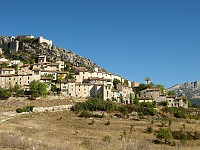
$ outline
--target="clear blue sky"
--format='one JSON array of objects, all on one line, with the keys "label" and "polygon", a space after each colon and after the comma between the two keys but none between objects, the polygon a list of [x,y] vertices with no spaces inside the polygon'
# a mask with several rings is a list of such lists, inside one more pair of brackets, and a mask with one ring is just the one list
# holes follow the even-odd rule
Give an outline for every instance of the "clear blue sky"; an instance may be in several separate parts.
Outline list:
[{"label": "clear blue sky", "polygon": [[90,59],[110,72],[116,73],[133,81],[143,82],[147,75],[150,77],[152,82],[158,84],[163,84],[166,88],[183,82],[200,80],[200,14],[200,0],[28,0],[0,0],[1,15],[0,28],[0,35],[25,35],[30,34],[36,36],[41,35],[48,39],[52,39],[54,45],[74,51],[77,54]]}]

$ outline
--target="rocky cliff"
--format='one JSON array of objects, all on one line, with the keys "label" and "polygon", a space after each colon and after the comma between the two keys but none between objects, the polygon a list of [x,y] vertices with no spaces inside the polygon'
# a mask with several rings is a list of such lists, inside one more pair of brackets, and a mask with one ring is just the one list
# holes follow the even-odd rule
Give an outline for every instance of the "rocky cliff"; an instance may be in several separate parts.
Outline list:
[{"label": "rocky cliff", "polygon": [[178,84],[168,89],[168,90],[173,91],[177,94],[180,95],[184,95],[188,97],[190,99],[200,99],[200,81],[197,81],[193,82],[187,82],[183,84]]},{"label": "rocky cliff", "polygon": [[19,59],[25,62],[30,63],[37,62],[37,59],[38,55],[46,55],[48,61],[53,61],[62,60],[73,66],[78,66],[85,67],[89,70],[94,70],[95,67],[98,67],[100,70],[100,67],[90,60],[81,56],[76,55],[74,52],[66,50],[67,49],[61,48],[60,48],[54,45],[50,45],[44,42],[43,43],[39,43],[38,38],[32,38],[25,36],[19,36],[15,37],[7,36],[1,36],[0,39],[0,47],[2,50],[2,55],[3,55],[7,58],[15,59]]}]

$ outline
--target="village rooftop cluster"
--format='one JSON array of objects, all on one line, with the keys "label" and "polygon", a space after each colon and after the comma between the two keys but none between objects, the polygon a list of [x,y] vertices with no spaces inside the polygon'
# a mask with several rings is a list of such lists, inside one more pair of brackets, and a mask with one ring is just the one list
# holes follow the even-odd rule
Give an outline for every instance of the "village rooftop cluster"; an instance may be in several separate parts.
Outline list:
[{"label": "village rooftop cluster", "polygon": [[[154,88],[148,88],[137,93],[137,89],[140,84],[136,82],[132,82],[118,75],[101,70],[97,67],[92,71],[88,71],[85,67],[81,67],[73,66],[70,68],[74,72],[65,71],[66,64],[62,61],[48,62],[46,55],[38,55],[38,62],[33,64],[24,64],[19,60],[11,60],[4,58],[0,58],[0,65],[5,64],[9,66],[17,65],[18,69],[10,67],[6,68],[1,67],[0,74],[0,86],[5,89],[9,89],[15,86],[17,84],[24,88],[22,89],[28,91],[30,82],[34,80],[38,80],[44,83],[48,84],[49,90],[51,89],[51,86],[55,86],[59,89],[60,93],[63,97],[88,98],[89,97],[99,97],[105,100],[112,100],[117,102],[126,103],[131,103],[131,98],[134,99],[136,95],[140,102],[154,102],[158,103],[163,102],[167,102],[168,107],[181,107],[188,108],[188,102],[181,97],[174,95],[169,95],[161,93],[160,89]],[[6,50],[10,49],[14,52],[18,51],[18,42],[13,40],[12,36],[6,43],[0,43],[0,52],[2,55],[2,49]],[[40,43],[45,43],[52,47],[52,41],[44,39],[43,37],[38,37]],[[146,78],[146,84],[150,84],[150,78]],[[28,38],[34,38],[33,36]],[[116,84],[115,81],[119,81]]]}]

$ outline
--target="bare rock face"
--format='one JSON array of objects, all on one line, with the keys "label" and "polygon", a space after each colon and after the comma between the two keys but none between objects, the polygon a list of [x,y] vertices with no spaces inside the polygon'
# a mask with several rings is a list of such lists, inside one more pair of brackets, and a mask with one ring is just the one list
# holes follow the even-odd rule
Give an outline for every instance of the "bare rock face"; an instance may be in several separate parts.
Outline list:
[{"label": "bare rock face", "polygon": [[177,94],[180,95],[184,95],[188,97],[190,99],[200,99],[200,81],[197,81],[193,82],[187,82],[183,84],[178,84],[168,89],[168,90],[173,91]]},{"label": "bare rock face", "polygon": [[32,38],[28,38],[21,36],[16,37],[6,36],[0,36],[0,48],[2,48],[5,56],[10,55],[9,53],[11,53],[11,49],[9,49],[9,43],[15,41],[19,41],[19,45],[18,50],[16,53],[17,54],[13,54],[13,50],[11,55],[17,55],[18,53],[22,53],[23,55],[24,56],[20,56],[19,59],[25,59],[25,57],[33,58],[37,59],[38,55],[46,55],[48,61],[53,61],[62,60],[67,62],[74,66],[78,66],[85,67],[89,70],[93,71],[95,67],[98,67],[101,71],[101,68],[93,62],[90,60],[81,56],[76,55],[74,52],[66,50],[67,49],[56,47],[58,46],[52,45],[53,46],[46,44],[48,43],[38,43],[38,39]]}]

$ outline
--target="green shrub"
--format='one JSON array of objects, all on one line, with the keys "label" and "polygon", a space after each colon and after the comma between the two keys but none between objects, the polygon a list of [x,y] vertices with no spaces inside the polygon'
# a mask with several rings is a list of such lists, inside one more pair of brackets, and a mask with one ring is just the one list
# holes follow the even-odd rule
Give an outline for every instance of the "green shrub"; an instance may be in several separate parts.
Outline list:
[{"label": "green shrub", "polygon": [[83,117],[88,118],[93,117],[93,114],[87,111],[84,111],[80,113],[79,117]]},{"label": "green shrub", "polygon": [[148,126],[150,127],[147,127],[147,131],[148,133],[152,133],[153,131],[153,130],[152,126]]},{"label": "green shrub", "polygon": [[179,118],[187,118],[187,109],[179,107],[166,107],[162,109],[162,111],[168,113],[173,114],[174,117]]},{"label": "green shrub", "polygon": [[21,113],[25,111],[22,110],[24,109],[18,108],[16,110],[17,113]]},{"label": "green shrub", "polygon": [[8,99],[11,95],[11,92],[8,90],[4,89],[0,87],[0,100],[4,100]]},{"label": "green shrub", "polygon": [[100,99],[94,98],[92,98],[84,102],[80,102],[75,104],[72,108],[71,110],[74,111],[84,111],[82,110],[91,111],[116,111],[118,107],[116,103],[109,101],[105,101]]},{"label": "green shrub", "polygon": [[17,108],[16,111],[17,113],[28,112],[32,112],[34,107],[35,106],[28,106],[21,108]]},{"label": "green shrub", "polygon": [[173,131],[172,134],[174,138],[175,139],[180,140],[184,140],[182,141],[187,140],[200,140],[200,132],[195,131],[197,132],[185,131]]},{"label": "green shrub", "polygon": [[154,103],[148,102],[143,102],[143,104],[142,102],[138,111],[140,111],[138,112],[145,114],[143,115],[148,115],[153,116],[157,114],[157,111],[154,109],[155,105]]},{"label": "green shrub", "polygon": [[167,106],[168,102],[167,101],[163,101],[158,104],[161,106]]},{"label": "green shrub", "polygon": [[82,111],[79,116],[80,117],[91,118],[89,117],[102,118],[104,117],[104,115],[94,114],[90,112],[86,111]]},{"label": "green shrub", "polygon": [[167,143],[167,141],[173,138],[172,132],[170,128],[160,128],[158,132],[156,137],[160,139],[164,139],[165,143]]}]

